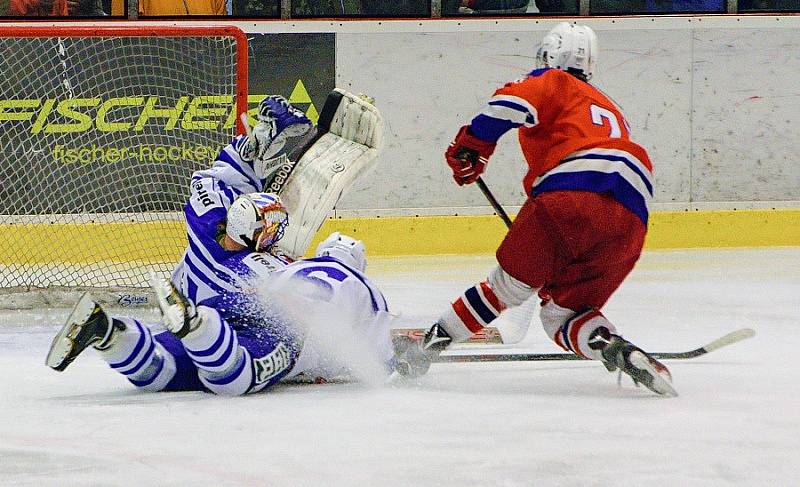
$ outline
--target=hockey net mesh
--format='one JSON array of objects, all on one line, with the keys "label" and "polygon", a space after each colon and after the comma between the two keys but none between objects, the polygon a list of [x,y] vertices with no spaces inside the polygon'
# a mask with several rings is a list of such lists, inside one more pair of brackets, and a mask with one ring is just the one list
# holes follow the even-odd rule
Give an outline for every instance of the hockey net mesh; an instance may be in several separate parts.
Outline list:
[{"label": "hockey net mesh", "polygon": [[235,136],[237,115],[246,109],[237,75],[243,37],[217,32],[167,33],[119,35],[118,28],[112,36],[96,29],[93,35],[60,35],[56,29],[21,38],[0,33],[0,158],[0,291],[53,287],[124,288],[146,288],[150,271],[169,274],[186,246],[183,212],[192,171],[208,166],[218,150]]}]

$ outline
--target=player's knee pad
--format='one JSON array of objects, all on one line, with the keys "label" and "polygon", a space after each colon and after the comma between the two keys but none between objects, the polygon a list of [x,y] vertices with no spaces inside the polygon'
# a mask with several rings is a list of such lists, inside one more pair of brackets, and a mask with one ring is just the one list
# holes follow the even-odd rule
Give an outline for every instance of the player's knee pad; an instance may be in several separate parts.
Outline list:
[{"label": "player's knee pad", "polygon": [[537,290],[518,280],[511,276],[498,265],[490,274],[487,282],[499,300],[503,303],[504,307],[512,307],[520,305],[534,294]]},{"label": "player's knee pad", "polygon": [[616,330],[614,325],[608,321],[600,311],[592,309],[579,312],[559,306],[550,300],[542,305],[540,315],[543,327],[548,336],[558,345],[565,350],[570,351],[586,358],[601,359],[600,352],[589,347],[589,337],[598,327],[605,327],[613,334]]}]

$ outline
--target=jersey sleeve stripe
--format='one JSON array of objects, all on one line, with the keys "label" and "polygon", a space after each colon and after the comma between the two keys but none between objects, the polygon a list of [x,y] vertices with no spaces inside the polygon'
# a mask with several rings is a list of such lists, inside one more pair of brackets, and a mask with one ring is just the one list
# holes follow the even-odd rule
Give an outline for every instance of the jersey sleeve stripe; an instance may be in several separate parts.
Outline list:
[{"label": "jersey sleeve stripe", "polygon": [[477,137],[486,141],[495,142],[509,130],[523,126],[532,127],[538,123],[536,109],[523,99],[509,95],[495,95],[488,103],[485,109],[472,120],[470,127],[471,132]]},{"label": "jersey sleeve stripe", "polygon": [[223,203],[226,208],[229,208],[232,203],[241,193],[232,189],[222,181],[217,181],[218,188],[220,188],[221,196],[223,196],[228,200],[227,205]]},{"label": "jersey sleeve stripe", "polygon": [[189,298],[192,302],[196,302],[198,287],[194,281],[188,278],[188,273],[183,270],[182,277],[181,288],[187,292]]},{"label": "jersey sleeve stripe", "polygon": [[[223,294],[229,291],[221,287],[214,282],[208,279],[202,271],[195,266],[188,258],[186,261],[189,274],[189,279],[203,285],[216,295]],[[209,296],[202,298],[205,299]]]},{"label": "jersey sleeve stripe", "polygon": [[[493,113],[495,118],[505,118],[516,123],[519,126],[523,125],[527,127],[535,126],[538,122],[538,111],[528,101],[522,98],[510,95],[496,95],[488,102],[489,110]],[[505,117],[501,117],[497,115],[505,115]]]},{"label": "jersey sleeve stripe", "polygon": [[220,163],[225,163],[233,169],[239,174],[244,177],[247,182],[254,188],[258,189],[261,185],[256,178],[254,172],[245,170],[243,165],[239,164],[232,155],[228,152],[227,148],[221,152],[217,158],[215,164]]},{"label": "jersey sleeve stripe", "polygon": [[[324,257],[319,257],[304,259],[304,262],[316,262],[320,263],[329,262],[334,262],[343,268],[349,271],[349,274],[358,279],[365,287],[369,293],[374,313],[380,310],[388,311],[387,303],[384,296],[372,287],[360,273],[334,258],[323,256]],[[380,306],[376,298],[376,294],[380,296],[382,301],[383,307]]]},{"label": "jersey sleeve stripe", "polygon": [[496,142],[506,133],[516,127],[512,122],[505,120],[499,120],[484,114],[479,114],[471,121],[470,128],[470,132],[478,138],[488,142]]},{"label": "jersey sleeve stripe", "polygon": [[231,273],[227,267],[221,265],[219,261],[212,262],[202,253],[202,249],[191,241],[190,243],[186,258],[194,263],[196,268],[203,270],[202,274],[208,277],[217,283],[217,285],[229,290],[236,290],[235,284],[238,279],[236,275]]},{"label": "jersey sleeve stripe", "polygon": [[239,276],[232,270],[221,264],[230,257],[230,253],[222,249],[215,241],[213,250],[208,248],[203,240],[199,239],[191,228],[188,229],[189,243],[189,249],[194,251],[193,253],[199,257],[201,257],[208,267],[228,283],[234,283],[239,281]]},{"label": "jersey sleeve stripe", "polygon": [[199,280],[204,284],[214,289],[222,292],[226,291],[231,292],[235,292],[239,291],[238,287],[228,279],[225,278],[223,274],[214,271],[211,263],[205,262],[194,253],[189,253],[185,261],[187,265]]}]

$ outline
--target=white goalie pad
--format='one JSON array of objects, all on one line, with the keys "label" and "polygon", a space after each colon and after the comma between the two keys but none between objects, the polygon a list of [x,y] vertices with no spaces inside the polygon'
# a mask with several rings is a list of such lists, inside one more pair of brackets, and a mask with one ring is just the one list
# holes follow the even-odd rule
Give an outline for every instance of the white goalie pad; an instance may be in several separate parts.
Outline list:
[{"label": "white goalie pad", "polygon": [[342,95],[340,102],[331,121],[329,131],[316,140],[300,159],[279,194],[289,213],[289,223],[283,237],[277,244],[279,248],[293,258],[301,258],[306,252],[312,240],[343,194],[356,180],[375,165],[383,136],[383,121],[377,108],[365,99],[337,88],[335,91]]}]

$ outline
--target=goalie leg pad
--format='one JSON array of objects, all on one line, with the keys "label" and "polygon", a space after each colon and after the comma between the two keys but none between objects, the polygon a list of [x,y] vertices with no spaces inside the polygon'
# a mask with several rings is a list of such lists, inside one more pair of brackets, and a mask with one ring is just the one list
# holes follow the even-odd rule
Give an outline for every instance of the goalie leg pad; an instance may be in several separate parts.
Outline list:
[{"label": "goalie leg pad", "polygon": [[364,99],[337,89],[341,96],[341,100],[330,122],[329,132],[321,136],[303,155],[294,168],[279,194],[289,213],[289,222],[283,238],[277,244],[280,249],[295,259],[305,255],[314,236],[346,190],[361,176],[375,165],[382,137],[383,123],[379,111]]},{"label": "goalie leg pad", "polygon": [[375,149],[379,149],[383,136],[383,122],[379,111],[366,96],[353,94],[337,88],[333,91],[342,97],[330,123],[329,132],[342,138]]}]

